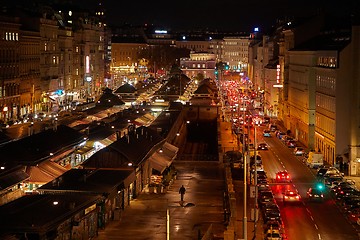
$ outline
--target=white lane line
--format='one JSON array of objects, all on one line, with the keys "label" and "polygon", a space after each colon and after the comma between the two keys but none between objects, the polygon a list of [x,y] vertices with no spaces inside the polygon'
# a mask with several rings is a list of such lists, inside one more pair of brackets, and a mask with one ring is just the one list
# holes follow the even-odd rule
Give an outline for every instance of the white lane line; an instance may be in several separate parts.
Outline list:
[{"label": "white lane line", "polygon": [[316,225],[318,224],[315,224],[315,228],[318,230],[319,230],[318,226]]},{"label": "white lane line", "polygon": [[318,234],[318,236],[319,240],[321,240],[322,239],[320,234]]},{"label": "white lane line", "polygon": [[311,212],[307,207],[306,210],[309,214],[310,216],[311,214]]},{"label": "white lane line", "polygon": [[[315,222],[315,221],[312,215],[310,215],[311,220],[314,222]],[[315,223],[315,227],[318,229],[316,224]]]}]

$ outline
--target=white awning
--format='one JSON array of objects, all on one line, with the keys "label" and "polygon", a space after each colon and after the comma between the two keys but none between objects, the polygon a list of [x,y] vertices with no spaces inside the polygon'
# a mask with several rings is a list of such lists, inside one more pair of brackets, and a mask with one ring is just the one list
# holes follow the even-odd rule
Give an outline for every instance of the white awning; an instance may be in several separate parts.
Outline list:
[{"label": "white awning", "polygon": [[167,142],[166,141],[162,147],[163,153],[165,154],[172,159],[175,159],[176,156],[179,149],[179,148]]},{"label": "white awning", "polygon": [[149,159],[150,163],[150,166],[154,169],[160,172],[161,173],[168,167],[170,166],[173,160],[168,156],[166,154],[162,153],[155,152]]}]

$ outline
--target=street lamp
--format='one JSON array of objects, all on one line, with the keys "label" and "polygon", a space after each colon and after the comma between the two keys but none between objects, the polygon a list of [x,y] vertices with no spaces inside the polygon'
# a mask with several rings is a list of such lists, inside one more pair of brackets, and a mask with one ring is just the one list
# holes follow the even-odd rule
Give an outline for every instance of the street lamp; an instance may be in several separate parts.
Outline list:
[{"label": "street lamp", "polygon": [[[244,203],[243,210],[243,239],[247,240],[247,156],[245,153],[246,149],[245,148],[245,131],[243,131],[243,159],[244,165],[243,163],[244,177],[244,181],[243,179],[244,184],[244,188],[243,203]],[[245,109],[245,102],[243,98],[243,109]],[[245,111],[243,111],[243,120],[245,120]]]}]

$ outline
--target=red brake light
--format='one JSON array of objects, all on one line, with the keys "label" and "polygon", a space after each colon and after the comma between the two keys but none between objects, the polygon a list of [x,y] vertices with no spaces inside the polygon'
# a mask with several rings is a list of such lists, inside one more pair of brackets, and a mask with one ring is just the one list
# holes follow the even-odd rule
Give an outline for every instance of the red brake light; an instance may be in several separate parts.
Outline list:
[{"label": "red brake light", "polygon": [[287,176],[285,177],[288,179],[291,177]]}]

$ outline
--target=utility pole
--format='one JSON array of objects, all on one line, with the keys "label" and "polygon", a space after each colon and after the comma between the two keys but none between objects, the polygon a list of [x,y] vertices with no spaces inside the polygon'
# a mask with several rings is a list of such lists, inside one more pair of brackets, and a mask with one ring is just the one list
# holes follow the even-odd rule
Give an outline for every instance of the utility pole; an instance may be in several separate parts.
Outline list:
[{"label": "utility pole", "polygon": [[[244,192],[243,199],[244,204],[243,209],[243,239],[246,240],[247,238],[247,157],[245,154],[246,150],[245,145],[245,131],[243,131],[243,154],[244,164],[243,169],[244,167]],[[245,106],[245,102],[243,98],[243,122],[245,125],[245,110],[244,112]]]},{"label": "utility pole", "polygon": [[256,232],[258,216],[258,202],[257,204],[258,198],[258,193],[257,176],[257,153],[256,140],[257,128],[257,124],[255,121],[254,130],[254,147],[255,165],[254,183],[255,187],[255,202],[254,207],[255,205],[254,214],[254,239],[256,239]]}]

